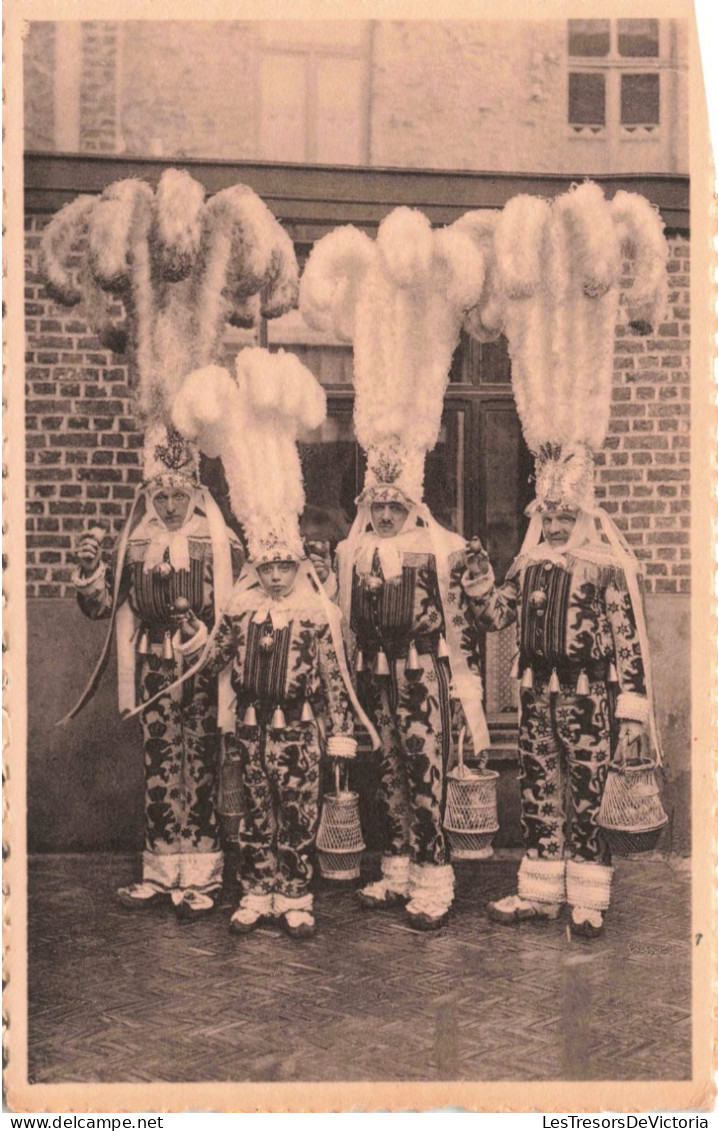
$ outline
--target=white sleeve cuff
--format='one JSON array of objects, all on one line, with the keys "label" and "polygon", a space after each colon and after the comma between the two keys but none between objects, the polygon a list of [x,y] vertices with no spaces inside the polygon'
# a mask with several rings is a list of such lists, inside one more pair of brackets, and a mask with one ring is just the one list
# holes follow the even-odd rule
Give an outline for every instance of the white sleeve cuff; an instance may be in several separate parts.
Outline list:
[{"label": "white sleeve cuff", "polygon": [[461,581],[462,587],[467,595],[473,599],[482,599],[490,592],[494,585],[495,581],[492,569],[490,567],[487,573],[477,576],[473,576],[467,570],[463,575]]},{"label": "white sleeve cuff", "polygon": [[346,735],[333,735],[328,739],[327,746],[327,754],[332,757],[353,758],[356,756],[357,742],[354,738]]},{"label": "white sleeve cuff", "polygon": [[193,656],[204,648],[207,642],[209,634],[205,624],[201,622],[199,630],[195,634],[195,635],[184,641],[181,640],[181,636],[179,630],[174,634],[172,642],[175,652],[183,657]]},{"label": "white sleeve cuff", "polygon": [[615,714],[618,719],[622,719],[644,723],[647,721],[649,712],[649,705],[647,697],[636,693],[628,692],[618,694]]},{"label": "white sleeve cuff", "polygon": [[93,589],[100,590],[104,588],[104,584],[106,568],[104,561],[100,561],[96,569],[89,576],[83,575],[78,567],[73,574],[72,581],[75,587],[80,590],[89,590]]}]

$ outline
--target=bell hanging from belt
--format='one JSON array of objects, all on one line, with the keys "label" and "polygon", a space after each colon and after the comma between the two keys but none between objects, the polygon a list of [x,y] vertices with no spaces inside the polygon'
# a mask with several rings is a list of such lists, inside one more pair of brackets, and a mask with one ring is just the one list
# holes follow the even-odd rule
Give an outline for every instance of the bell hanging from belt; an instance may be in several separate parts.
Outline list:
[{"label": "bell hanging from belt", "polygon": [[448,659],[450,654],[449,649],[444,636],[440,636],[437,648],[437,657],[440,659]]},{"label": "bell hanging from belt", "polygon": [[149,632],[145,629],[141,633],[137,649],[138,655],[148,655],[150,652],[150,639]]},{"label": "bell hanging from belt", "polygon": [[253,703],[246,708],[243,718],[243,725],[249,727],[256,727],[258,724],[256,709]]},{"label": "bell hanging from belt", "polygon": [[405,670],[406,673],[417,672],[421,671],[421,667],[417,650],[414,641],[412,640],[409,645],[407,655]]},{"label": "bell hanging from belt", "polygon": [[304,723],[309,723],[314,721],[315,717],[310,701],[305,698],[300,717],[300,721]]},{"label": "bell hanging from belt", "polygon": [[286,728],[286,721],[284,713],[281,707],[278,706],[275,710],[272,716],[271,725],[272,728],[278,730],[282,730]]},{"label": "bell hanging from belt", "polygon": [[586,672],[582,669],[579,675],[576,685],[576,694],[579,696],[586,696],[590,694],[590,687],[588,678]]},{"label": "bell hanging from belt", "polygon": [[172,643],[171,632],[167,629],[164,634],[162,649],[162,660],[169,662],[174,662],[174,649]]},{"label": "bell hanging from belt", "polygon": [[519,665],[519,654],[517,653],[514,658],[510,671],[509,676],[510,679],[518,679],[520,674]]},{"label": "bell hanging from belt", "polygon": [[355,656],[354,665],[354,669],[355,673],[362,673],[365,669],[364,657],[362,649],[358,649]]},{"label": "bell hanging from belt", "polygon": [[523,672],[520,685],[522,689],[527,690],[533,689],[534,681],[533,671],[531,666],[527,666]]},{"label": "bell hanging from belt", "polygon": [[375,676],[384,677],[390,675],[388,660],[385,651],[381,647],[375,657],[373,668],[373,673]]},{"label": "bell hanging from belt", "polygon": [[618,675],[615,663],[611,662],[609,667],[608,676],[607,678],[609,683],[619,683]]},{"label": "bell hanging from belt", "polygon": [[548,686],[548,690],[549,694],[558,694],[560,691],[560,684],[556,669],[555,667],[552,671]]}]

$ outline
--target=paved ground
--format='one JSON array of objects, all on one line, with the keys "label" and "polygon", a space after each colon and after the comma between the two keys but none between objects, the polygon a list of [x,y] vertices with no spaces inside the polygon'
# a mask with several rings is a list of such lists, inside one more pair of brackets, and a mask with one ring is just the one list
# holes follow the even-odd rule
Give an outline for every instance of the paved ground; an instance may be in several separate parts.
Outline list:
[{"label": "paved ground", "polygon": [[62,1081],[435,1080],[685,1079],[690,1077],[691,1016],[690,999],[689,876],[657,861],[618,862],[614,905],[604,938],[591,942],[569,937],[566,922],[500,928],[485,919],[484,902],[514,889],[516,859],[458,865],[458,895],[451,923],[437,934],[420,934],[408,928],[400,911],[363,913],[346,887],[326,884],[317,893],[318,935],[300,944],[269,927],[241,940],[227,933],[232,897],[209,919],[180,925],[169,908],[126,913],[113,902],[114,887],[133,878],[136,862],[127,856],[38,856],[31,861],[29,902],[30,1080],[37,1083]]}]

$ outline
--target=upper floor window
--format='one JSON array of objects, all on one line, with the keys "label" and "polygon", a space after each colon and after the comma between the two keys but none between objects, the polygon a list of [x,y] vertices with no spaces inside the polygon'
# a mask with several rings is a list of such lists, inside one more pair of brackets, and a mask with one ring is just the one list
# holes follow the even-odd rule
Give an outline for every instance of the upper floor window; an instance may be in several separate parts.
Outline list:
[{"label": "upper floor window", "polygon": [[623,137],[648,136],[657,133],[661,120],[661,71],[662,67],[660,21],[656,19],[578,19],[568,21],[568,121],[574,133],[585,136],[601,136],[609,129],[619,129]]},{"label": "upper floor window", "polygon": [[260,69],[260,156],[266,160],[354,165],[366,163],[368,156],[368,70],[370,26],[367,21],[316,20],[304,21],[263,21]]}]

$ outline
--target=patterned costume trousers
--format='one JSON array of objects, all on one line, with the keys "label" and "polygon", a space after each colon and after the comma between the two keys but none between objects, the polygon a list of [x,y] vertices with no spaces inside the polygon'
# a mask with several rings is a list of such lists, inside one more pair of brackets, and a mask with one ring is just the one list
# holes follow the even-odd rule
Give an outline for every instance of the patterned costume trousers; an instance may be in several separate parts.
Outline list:
[{"label": "patterned costume trousers", "polygon": [[237,726],[237,748],[242,768],[244,803],[239,826],[239,874],[246,893],[266,894],[275,891],[292,898],[306,893],[313,874],[311,858],[315,843],[319,819],[320,765],[321,752],[316,721],[276,730],[270,728]]},{"label": "patterned costume trousers", "polygon": [[381,739],[380,766],[381,779],[377,796],[385,838],[385,851],[393,855],[409,854],[415,864],[446,865],[447,852],[442,823],[445,795],[445,772],[449,753],[451,736],[449,674],[446,664],[429,654],[419,656],[420,671],[406,675],[404,659],[390,661],[390,676],[378,678],[367,672],[361,678],[360,691]]},{"label": "patterned costume trousers", "polygon": [[[143,739],[145,771],[145,844],[143,876],[167,887],[215,888],[221,885],[221,861],[218,820],[215,807],[217,758],[219,743],[217,727],[216,683],[199,674],[183,689],[161,698],[140,715]],[[140,693],[143,700],[149,699],[176,678],[177,673],[156,654],[144,657],[140,679]]]},{"label": "patterned costume trousers", "polygon": [[603,835],[596,822],[611,757],[610,717],[607,689],[603,681],[591,682],[589,694],[578,696],[572,686],[562,683],[559,694],[549,695],[547,682],[535,679],[534,689],[522,689],[519,752],[521,792],[521,825],[526,848],[537,852],[539,858],[560,859],[565,853],[581,860],[609,864],[610,856]]}]

